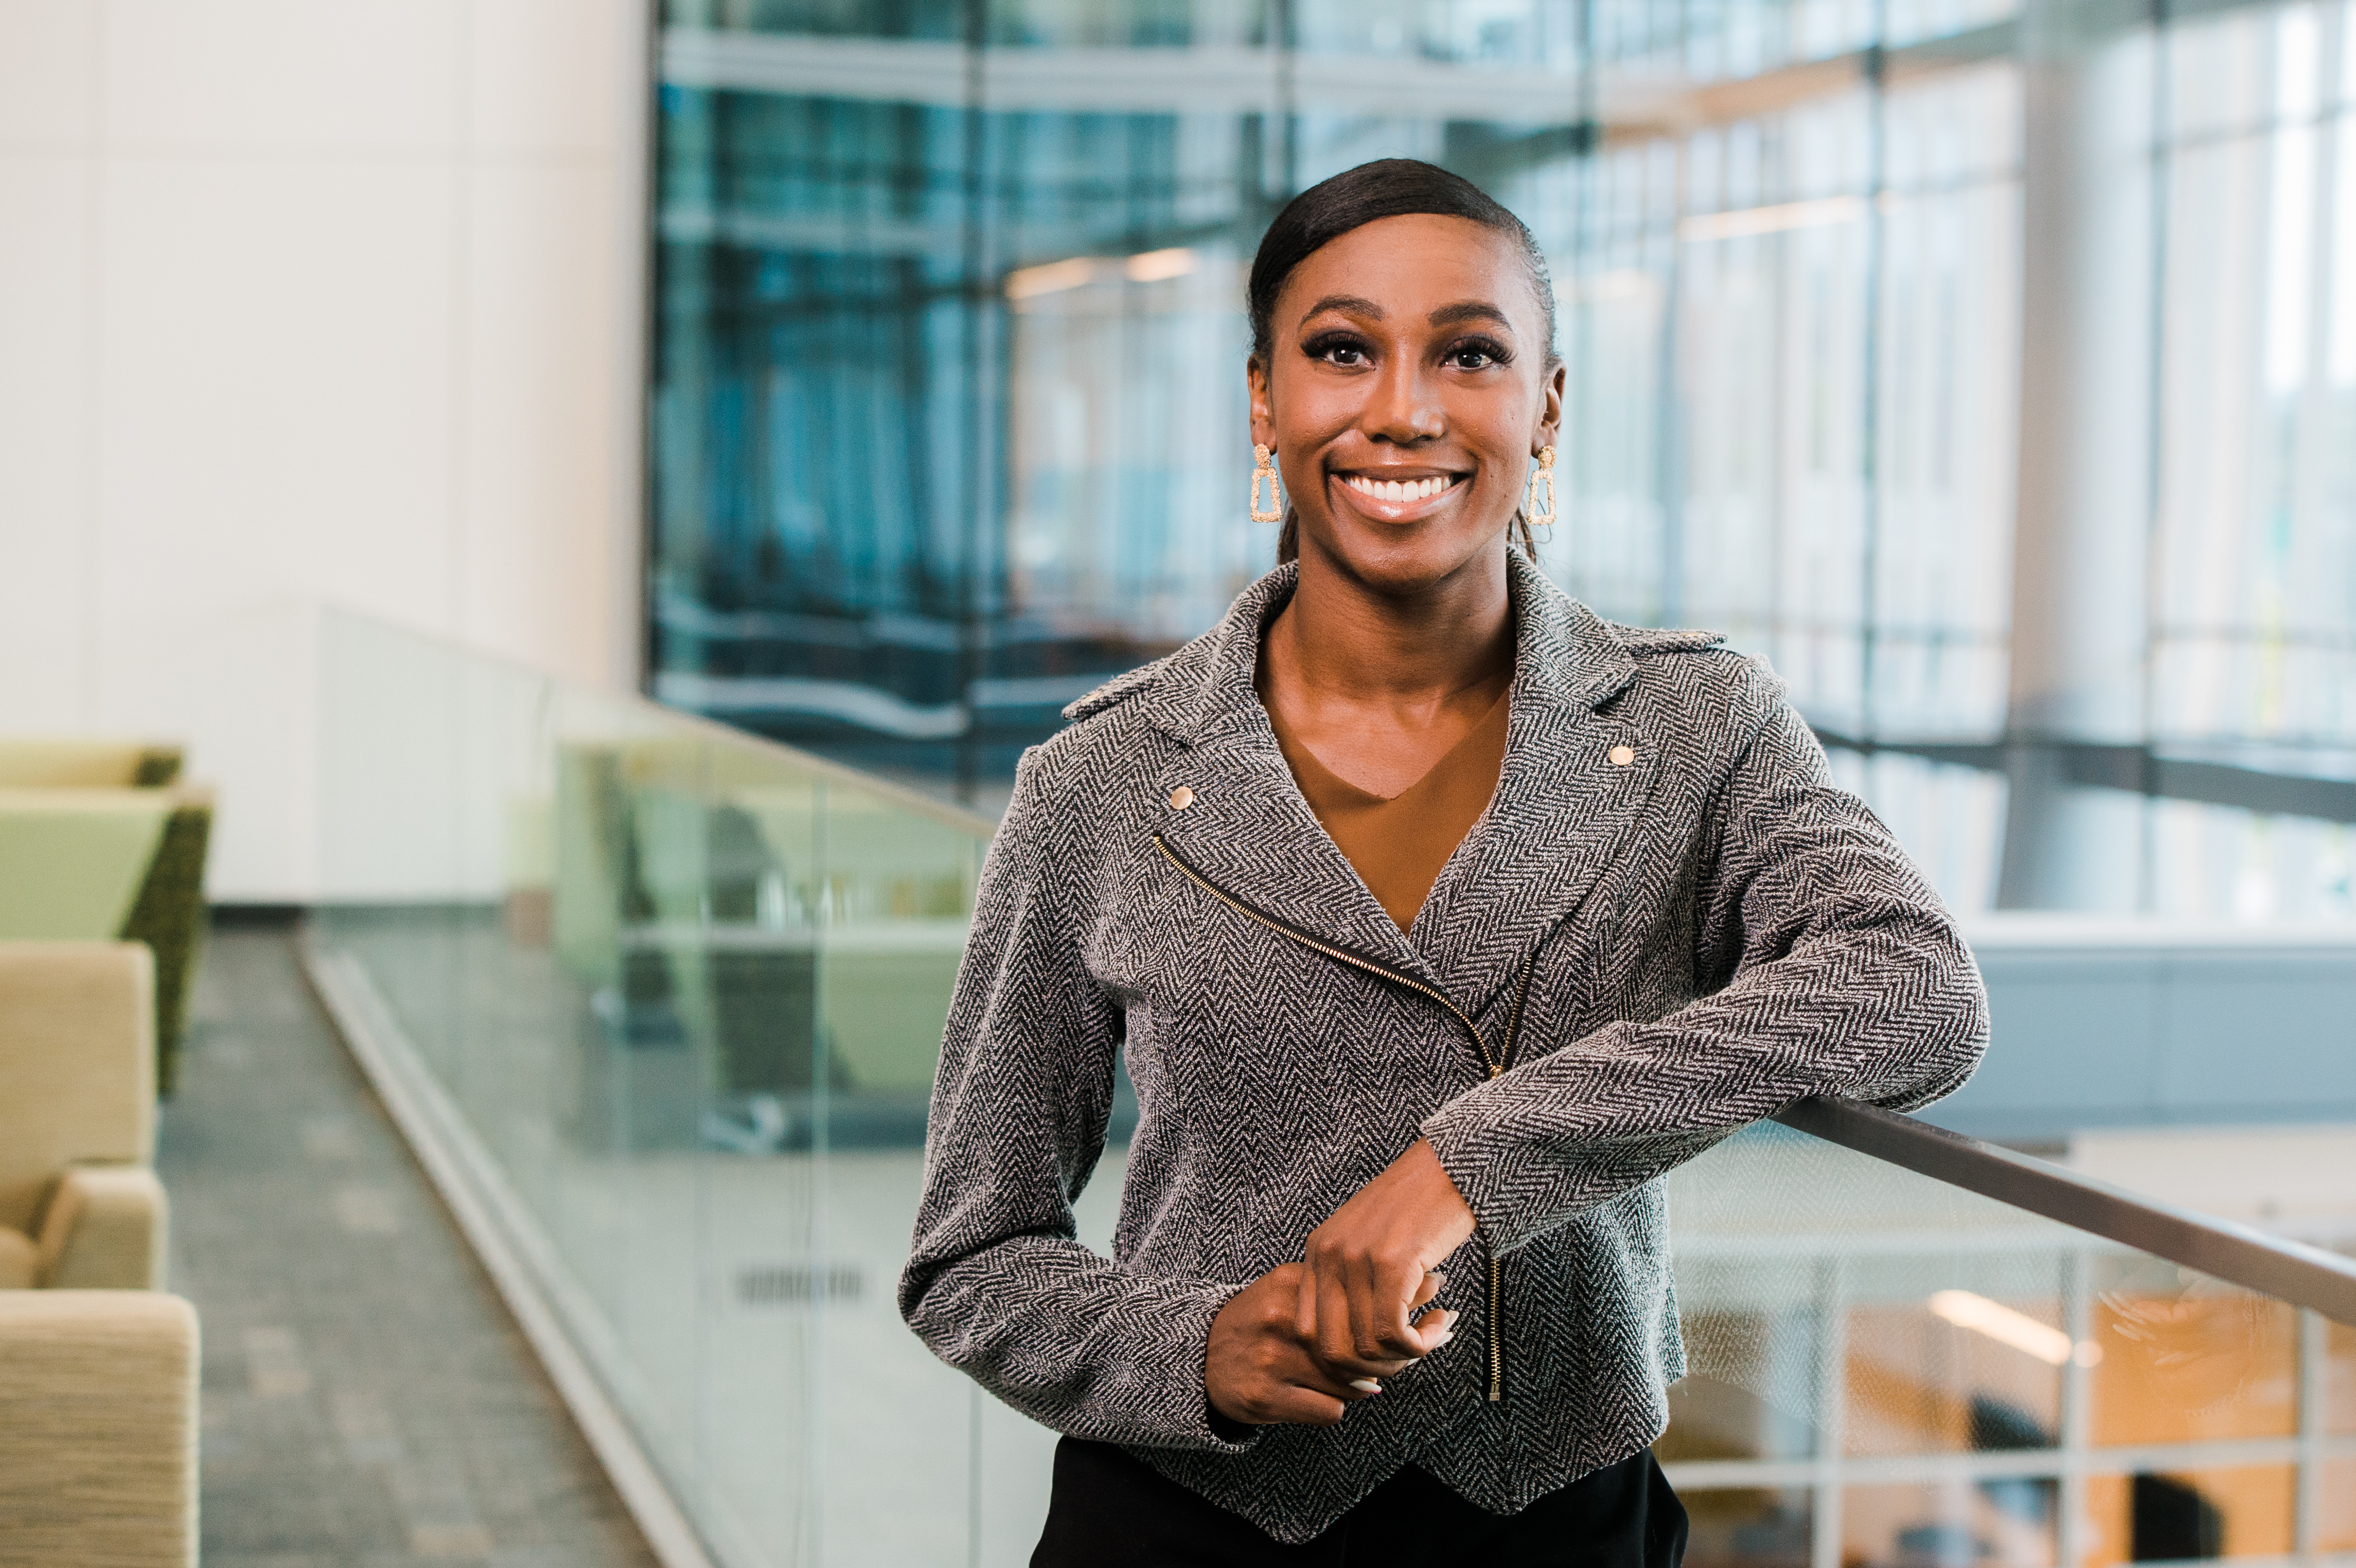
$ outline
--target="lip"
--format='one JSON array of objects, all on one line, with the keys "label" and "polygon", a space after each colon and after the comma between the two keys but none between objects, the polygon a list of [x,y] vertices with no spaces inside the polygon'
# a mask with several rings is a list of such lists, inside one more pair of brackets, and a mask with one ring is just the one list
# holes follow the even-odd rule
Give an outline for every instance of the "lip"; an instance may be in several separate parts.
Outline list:
[{"label": "lip", "polygon": [[[1469,487],[1472,475],[1437,468],[1403,466],[1328,472],[1327,480],[1330,499],[1369,519],[1387,523],[1417,521],[1447,507]],[[1372,496],[1348,483],[1352,478],[1404,483],[1430,479],[1447,479],[1448,485],[1434,495],[1415,499],[1396,501]]]}]

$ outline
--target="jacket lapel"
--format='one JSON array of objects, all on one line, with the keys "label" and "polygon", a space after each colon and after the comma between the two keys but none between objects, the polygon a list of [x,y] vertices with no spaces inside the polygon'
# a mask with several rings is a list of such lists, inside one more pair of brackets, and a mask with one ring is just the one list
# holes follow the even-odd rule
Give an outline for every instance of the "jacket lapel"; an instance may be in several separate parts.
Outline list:
[{"label": "jacket lapel", "polygon": [[1309,936],[1438,986],[1476,1017],[1517,974],[1538,941],[1577,909],[1627,839],[1660,777],[1664,740],[1610,705],[1635,676],[1634,657],[1613,631],[1516,552],[1510,554],[1517,647],[1505,754],[1496,796],[1443,869],[1409,938],[1394,925],[1310,810],[1282,758],[1253,682],[1263,632],[1295,588],[1294,569],[1281,566],[1244,591],[1220,625],[1165,659],[1139,700],[1156,725],[1179,741],[1157,780],[1141,853],[1155,854],[1159,836],[1192,871],[1222,893]]},{"label": "jacket lapel", "polygon": [[1193,872],[1227,896],[1307,935],[1433,984],[1438,980],[1425,958],[1396,926],[1317,821],[1290,774],[1258,697],[1254,677],[1264,629],[1289,600],[1296,581],[1293,567],[1280,567],[1245,591],[1220,625],[1164,660],[1158,681],[1138,697],[1157,726],[1178,741],[1155,784],[1158,798],[1148,804],[1149,837],[1138,847],[1143,854],[1158,854],[1150,836],[1161,836]]},{"label": "jacket lapel", "polygon": [[1415,926],[1416,944],[1461,1004],[1478,1013],[1515,979],[1538,942],[1577,910],[1628,840],[1660,777],[1665,740],[1610,704],[1635,676],[1634,658],[1608,624],[1558,590],[1517,553],[1512,560],[1518,655],[1505,761],[1493,804],[1443,869]]}]

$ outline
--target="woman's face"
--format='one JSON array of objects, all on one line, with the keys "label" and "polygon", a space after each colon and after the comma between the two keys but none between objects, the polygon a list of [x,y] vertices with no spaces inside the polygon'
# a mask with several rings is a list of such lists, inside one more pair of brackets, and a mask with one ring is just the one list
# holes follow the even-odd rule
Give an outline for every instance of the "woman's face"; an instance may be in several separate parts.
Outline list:
[{"label": "woman's face", "polygon": [[1301,517],[1302,555],[1315,550],[1372,587],[1408,592],[1440,583],[1495,549],[1525,489],[1531,456],[1555,440],[1565,376],[1559,367],[1548,373],[1543,315],[1526,268],[1511,240],[1471,220],[1434,214],[1378,219],[1326,244],[1301,261],[1285,281],[1272,314],[1270,362],[1250,366],[1254,441],[1275,448],[1289,498]]}]

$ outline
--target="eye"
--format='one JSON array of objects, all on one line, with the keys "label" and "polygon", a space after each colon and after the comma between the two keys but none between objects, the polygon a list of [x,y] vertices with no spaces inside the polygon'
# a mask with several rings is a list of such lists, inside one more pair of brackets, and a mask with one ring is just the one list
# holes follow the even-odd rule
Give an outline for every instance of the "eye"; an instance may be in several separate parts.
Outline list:
[{"label": "eye", "polygon": [[1443,356],[1443,362],[1460,370],[1476,371],[1509,362],[1512,355],[1503,345],[1492,338],[1475,337],[1461,340],[1448,348]]},{"label": "eye", "polygon": [[1369,357],[1365,342],[1355,334],[1338,332],[1320,335],[1303,346],[1305,354],[1311,358],[1344,368],[1359,368],[1368,363]]}]

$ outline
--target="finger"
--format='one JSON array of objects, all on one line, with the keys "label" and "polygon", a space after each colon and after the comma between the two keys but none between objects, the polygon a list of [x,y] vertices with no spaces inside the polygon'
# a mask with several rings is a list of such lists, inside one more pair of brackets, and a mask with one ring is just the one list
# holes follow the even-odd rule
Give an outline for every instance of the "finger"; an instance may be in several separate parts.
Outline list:
[{"label": "finger", "polygon": [[1447,1283],[1447,1275],[1438,1271],[1425,1271],[1409,1303],[1410,1313],[1426,1306]]},{"label": "finger", "polygon": [[[1370,1258],[1362,1258],[1354,1262],[1347,1273],[1351,1340],[1354,1349],[1361,1359],[1371,1360],[1414,1354],[1390,1343],[1390,1319],[1397,1317],[1400,1328],[1405,1327],[1403,1306],[1407,1297],[1406,1280],[1385,1277],[1390,1273]],[[1398,1286],[1395,1299],[1387,1286]]]},{"label": "finger", "polygon": [[1369,1264],[1365,1272],[1365,1288],[1354,1298],[1358,1353],[1366,1358],[1414,1359],[1427,1353],[1428,1347],[1410,1324],[1416,1293],[1421,1288],[1424,1274],[1419,1267]]},{"label": "finger", "polygon": [[1351,1307],[1346,1281],[1333,1269],[1320,1269],[1316,1289],[1315,1330],[1312,1341],[1321,1359],[1335,1368],[1352,1365],[1358,1361],[1350,1317]]},{"label": "finger", "polygon": [[1304,1354],[1298,1368],[1281,1374],[1281,1381],[1347,1404],[1354,1403],[1379,1395],[1383,1391],[1383,1373],[1368,1371],[1355,1371],[1343,1375],[1318,1364]]},{"label": "finger", "polygon": [[[1313,1360],[1326,1378],[1340,1385],[1360,1378],[1388,1379],[1414,1365],[1423,1352],[1415,1355],[1363,1357],[1353,1349],[1330,1353],[1321,1345],[1312,1343],[1301,1347],[1303,1355]],[[1428,1336],[1426,1340],[1435,1348],[1445,1341],[1445,1336]]]},{"label": "finger", "polygon": [[1405,1333],[1419,1348],[1412,1353],[1419,1359],[1437,1351],[1453,1337],[1453,1328],[1460,1316],[1452,1310],[1434,1308],[1424,1312],[1408,1325]]},{"label": "finger", "polygon": [[1271,1392],[1260,1403],[1267,1423],[1311,1425],[1333,1425],[1341,1421],[1346,1410],[1345,1402],[1317,1391],[1294,1385],[1286,1385]]}]

